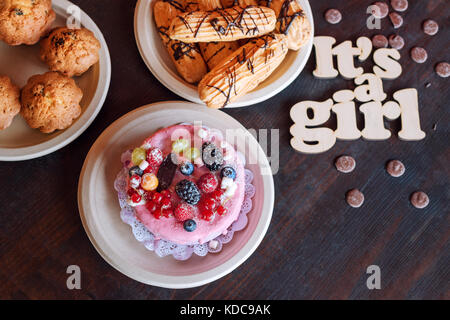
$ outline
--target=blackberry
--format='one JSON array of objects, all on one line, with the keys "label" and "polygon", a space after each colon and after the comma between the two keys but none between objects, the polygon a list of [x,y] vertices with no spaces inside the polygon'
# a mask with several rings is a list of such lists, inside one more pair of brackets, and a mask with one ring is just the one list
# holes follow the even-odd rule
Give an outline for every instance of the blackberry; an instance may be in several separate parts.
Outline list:
[{"label": "blackberry", "polygon": [[194,205],[195,205],[200,201],[201,195],[199,190],[195,183],[191,181],[187,180],[182,180],[176,185],[175,190],[178,196],[182,199],[189,204]]},{"label": "blackberry", "polygon": [[207,142],[203,144],[202,149],[202,158],[205,165],[210,171],[217,171],[222,167],[223,163],[223,154],[221,150],[213,143],[209,142]]}]

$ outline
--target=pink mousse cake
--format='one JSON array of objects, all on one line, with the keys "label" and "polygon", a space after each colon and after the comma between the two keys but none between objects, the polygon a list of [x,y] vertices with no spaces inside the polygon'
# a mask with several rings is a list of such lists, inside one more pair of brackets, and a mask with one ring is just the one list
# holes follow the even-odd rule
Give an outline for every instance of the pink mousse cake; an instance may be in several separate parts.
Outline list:
[{"label": "pink mousse cake", "polygon": [[244,198],[245,186],[245,175],[243,163],[239,155],[231,145],[225,141],[221,132],[217,130],[188,124],[180,124],[161,129],[145,140],[141,146],[133,150],[131,162],[128,166],[129,173],[128,182],[128,203],[135,208],[136,216],[157,239],[161,239],[184,245],[203,244],[227,232],[227,228],[238,218]]}]

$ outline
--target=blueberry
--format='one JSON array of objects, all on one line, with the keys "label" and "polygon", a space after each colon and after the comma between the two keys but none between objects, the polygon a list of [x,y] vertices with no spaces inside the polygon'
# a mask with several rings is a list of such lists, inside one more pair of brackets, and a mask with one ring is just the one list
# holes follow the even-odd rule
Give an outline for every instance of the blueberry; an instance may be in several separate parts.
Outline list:
[{"label": "blueberry", "polygon": [[192,231],[196,230],[197,225],[195,221],[191,219],[184,221],[184,229],[188,232],[194,232]]},{"label": "blueberry", "polygon": [[227,166],[229,167],[224,167],[221,172],[221,174],[222,178],[227,177],[228,177],[234,180],[236,179],[236,170],[235,172],[234,168]]},{"label": "blueberry", "polygon": [[142,176],[143,174],[143,170],[138,167],[140,166],[134,166],[129,169],[129,175],[130,177],[134,175],[137,175]]},{"label": "blueberry", "polygon": [[194,182],[187,180],[182,180],[176,185],[175,190],[177,194],[180,198],[188,203],[188,204],[195,205],[200,201],[201,196],[200,191]]},{"label": "blueberry", "polygon": [[185,161],[187,162],[183,162],[180,166],[180,172],[184,175],[188,176],[191,175],[194,171],[194,166],[191,162]]}]

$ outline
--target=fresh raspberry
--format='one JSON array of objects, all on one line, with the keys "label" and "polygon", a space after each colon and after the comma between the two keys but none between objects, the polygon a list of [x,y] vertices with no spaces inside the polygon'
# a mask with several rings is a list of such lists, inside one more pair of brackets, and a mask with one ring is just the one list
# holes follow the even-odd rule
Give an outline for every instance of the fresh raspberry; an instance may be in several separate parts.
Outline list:
[{"label": "fresh raspberry", "polygon": [[194,217],[194,208],[190,205],[186,203],[182,203],[175,209],[174,213],[175,217],[178,221],[185,221]]},{"label": "fresh raspberry", "polygon": [[214,174],[212,173],[207,173],[200,177],[197,184],[200,190],[205,193],[210,193],[216,190],[218,186],[218,180]]},{"label": "fresh raspberry", "polygon": [[158,148],[152,148],[147,151],[147,162],[149,163],[150,167],[155,167],[153,168],[159,167],[162,163],[164,159],[162,151]]}]

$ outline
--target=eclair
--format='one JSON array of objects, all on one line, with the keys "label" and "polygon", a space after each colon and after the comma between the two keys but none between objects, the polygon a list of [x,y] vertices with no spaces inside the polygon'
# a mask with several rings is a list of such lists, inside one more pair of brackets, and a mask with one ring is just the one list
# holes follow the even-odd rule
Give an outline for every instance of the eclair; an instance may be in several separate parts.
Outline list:
[{"label": "eclair", "polygon": [[270,34],[257,38],[253,39],[237,50],[208,73],[200,82],[198,87],[200,99],[209,107],[214,108],[220,108],[224,106],[257,87],[263,81],[279,66],[284,59],[288,51],[287,42],[287,36],[280,34]]},{"label": "eclair", "polygon": [[[232,41],[228,42],[205,42],[199,43],[200,50],[202,55],[210,70],[212,69],[222,60],[239,48],[237,41]],[[198,0],[198,5],[200,10],[206,11],[218,9],[221,9],[222,7],[220,0]]]},{"label": "eclair", "polygon": [[277,18],[276,31],[287,36],[289,50],[298,50],[310,40],[311,36],[311,25],[300,5],[297,0],[263,0],[259,3],[274,10]]},{"label": "eclair", "polygon": [[239,44],[235,40],[230,42],[213,42],[201,43],[199,44],[202,56],[207,64],[209,69],[212,70],[216,66],[224,59],[230,55],[239,48]]},{"label": "eclair", "polygon": [[255,6],[249,6],[245,8],[236,6],[225,9],[219,9],[211,11],[205,11],[201,10],[197,11],[187,12],[176,17],[172,22],[168,33],[170,38],[188,43],[218,41],[233,41],[241,39],[259,37],[271,32],[275,29],[276,21],[275,12],[271,9],[265,7]]},{"label": "eclair", "polygon": [[207,66],[196,43],[186,43],[176,40],[169,39],[168,31],[171,21],[176,17],[181,14],[184,7],[180,4],[176,2],[172,3],[163,1],[157,1],[154,6],[154,15],[159,34],[171,58],[174,63],[179,74],[189,83],[198,83],[207,72]]},{"label": "eclair", "polygon": [[234,6],[238,6],[245,7],[251,5],[255,6],[259,5],[259,1],[257,0],[221,0],[222,7],[225,8],[229,8]]}]

